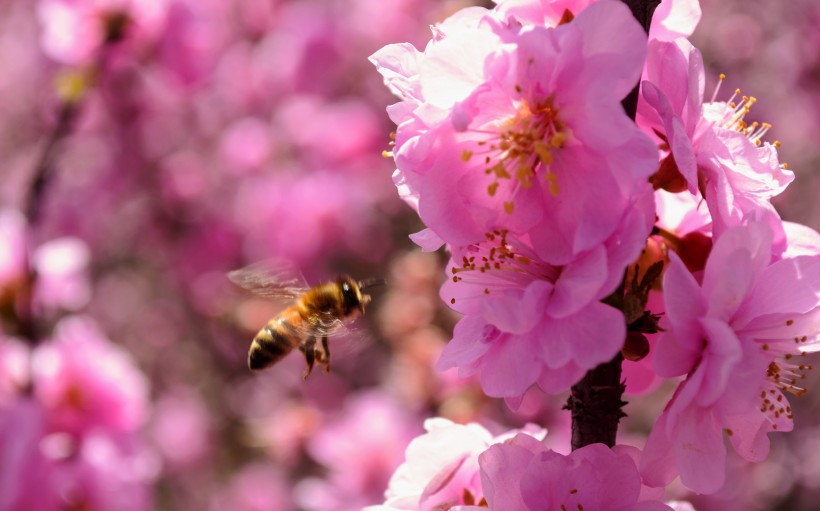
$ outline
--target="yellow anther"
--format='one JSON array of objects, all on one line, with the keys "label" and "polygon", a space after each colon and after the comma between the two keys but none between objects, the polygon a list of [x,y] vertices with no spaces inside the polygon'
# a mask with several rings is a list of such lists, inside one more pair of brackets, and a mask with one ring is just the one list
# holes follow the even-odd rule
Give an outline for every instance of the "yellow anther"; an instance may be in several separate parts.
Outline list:
[{"label": "yellow anther", "polygon": [[539,140],[534,142],[534,149],[540,160],[544,165],[550,165],[554,161],[548,145],[542,141]]},{"label": "yellow anther", "polygon": [[517,168],[516,177],[521,184],[524,188],[528,188],[532,186],[532,182],[531,177],[533,176],[533,172],[531,168],[526,166],[522,166]]},{"label": "yellow anther", "polygon": [[491,171],[495,173],[497,178],[503,178],[508,179],[511,177],[510,175],[502,163],[498,163],[492,167],[491,166]]},{"label": "yellow anther", "polygon": [[461,156],[461,160],[465,162],[469,161],[473,154],[473,152],[465,148],[462,152]]},{"label": "yellow anther", "polygon": [[558,175],[551,171],[549,171],[545,174],[545,178],[548,184],[548,188],[552,196],[556,196],[559,194]]},{"label": "yellow anther", "polygon": [[492,182],[488,187],[487,191],[490,196],[494,196],[496,193],[499,186],[499,182]]},{"label": "yellow anther", "polygon": [[553,147],[558,148],[562,147],[564,143],[568,138],[568,134],[563,131],[559,131],[554,134],[551,138],[550,143]]},{"label": "yellow anther", "polygon": [[505,202],[504,203],[504,209],[507,214],[512,214],[514,210],[514,207],[513,202],[509,201]]}]

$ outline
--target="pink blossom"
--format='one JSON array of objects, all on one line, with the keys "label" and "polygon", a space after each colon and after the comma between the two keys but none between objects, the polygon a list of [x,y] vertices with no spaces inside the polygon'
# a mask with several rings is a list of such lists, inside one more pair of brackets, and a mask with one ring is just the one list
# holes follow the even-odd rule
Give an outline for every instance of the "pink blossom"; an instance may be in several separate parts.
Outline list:
[{"label": "pink blossom", "polygon": [[605,511],[624,510],[669,510],[670,508],[659,501],[642,499],[642,481],[633,457],[620,445],[611,450],[602,444],[591,444],[576,450],[566,456],[547,449],[542,443],[527,435],[520,434],[507,441],[490,446],[479,458],[482,485],[489,509],[509,509],[519,511],[550,509],[584,509]]},{"label": "pink blossom", "polygon": [[700,281],[696,280],[676,255],[670,254],[671,263],[664,278],[664,296],[668,324],[657,345],[656,366],[659,375],[667,377],[688,375],[654,426],[647,442],[641,468],[648,483],[657,486],[665,485],[679,473],[683,484],[697,492],[710,493],[720,489],[724,480],[726,457],[723,436],[725,431],[737,453],[749,461],[762,461],[769,454],[768,432],[792,430],[792,412],[783,392],[799,395],[806,391],[799,384],[809,366],[805,365],[805,352],[817,350],[820,296],[820,257],[816,254],[783,259],[772,263],[771,249],[773,234],[767,223],[750,220],[725,232],[715,243]]},{"label": "pink blossom", "polygon": [[793,173],[778,162],[777,145],[761,140],[769,128],[769,124],[747,123],[744,119],[757,99],[746,97],[736,99],[737,92],[728,102],[704,101],[704,77],[702,57],[699,52],[683,38],[674,42],[650,41],[642,90],[642,101],[639,106],[639,123],[649,131],[661,134],[674,162],[667,158],[666,163],[685,180],[685,187],[693,195],[704,198],[712,216],[714,233],[718,236],[728,228],[737,225],[752,211],[765,208],[771,212],[770,223],[776,234],[775,250],[782,252],[783,231],[770,199],[783,191],[794,178]]},{"label": "pink blossom", "polygon": [[643,186],[643,181],[657,166],[657,152],[648,139],[624,114],[620,101],[634,85],[645,55],[645,35],[627,10],[620,2],[600,1],[582,11],[573,21],[553,29],[499,22],[497,13],[476,8],[463,10],[435,28],[434,37],[422,54],[410,45],[389,45],[372,56],[389,87],[404,100],[388,109],[392,119],[398,124],[394,154],[398,169],[393,177],[404,200],[417,207],[420,217],[438,238],[458,246],[481,241],[486,233],[502,226],[514,233],[532,232],[534,248],[543,260],[563,265],[577,254],[600,244],[614,232],[625,210]]},{"label": "pink blossom", "polygon": [[[484,497],[479,470],[479,455],[494,443],[502,441],[517,433],[512,432],[494,439],[488,430],[477,424],[458,425],[441,418],[425,420],[426,433],[413,440],[407,448],[405,462],[394,472],[385,495],[386,499],[384,505],[367,507],[365,511],[398,511],[402,510],[429,511],[479,505]],[[544,431],[534,431],[531,436],[527,433],[519,434],[531,438],[543,438]]]},{"label": "pink blossom", "polygon": [[553,393],[562,392],[578,381],[586,371],[614,357],[623,346],[626,333],[625,319],[620,311],[599,301],[614,290],[620,281],[627,264],[638,257],[654,218],[650,193],[626,214],[618,231],[601,246],[578,255],[574,260],[563,266],[552,265],[540,259],[526,236],[514,236],[502,231],[489,235],[485,241],[455,252],[449,268],[453,278],[441,288],[441,298],[464,316],[455,327],[453,339],[446,347],[437,365],[439,371],[458,366],[462,377],[478,373],[483,390],[490,396],[518,398],[533,384],[537,384],[545,391]]},{"label": "pink blossom", "polygon": [[127,354],[107,340],[91,320],[83,317],[68,317],[56,325],[53,341],[39,345],[33,354],[33,379],[36,396],[46,410],[50,429],[80,435],[98,427],[115,432],[132,432],[143,423],[146,413],[148,394],[148,382]]}]

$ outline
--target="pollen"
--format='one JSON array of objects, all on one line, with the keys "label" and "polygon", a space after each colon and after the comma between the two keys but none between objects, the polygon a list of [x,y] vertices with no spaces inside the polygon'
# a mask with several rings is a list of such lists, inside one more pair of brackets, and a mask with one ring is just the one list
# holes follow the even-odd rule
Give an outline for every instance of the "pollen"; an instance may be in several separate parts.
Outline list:
[{"label": "pollen", "polygon": [[494,197],[499,187],[499,183],[496,181],[488,185],[488,195],[492,197],[493,195]]},{"label": "pollen", "polygon": [[[762,138],[767,134],[772,127],[771,124],[764,122],[761,123],[757,122],[747,123],[744,118],[751,111],[751,107],[758,101],[756,97],[752,96],[741,95],[741,90],[737,88],[731,98],[726,102],[730,109],[721,120],[715,122],[718,126],[740,132],[750,140],[754,145],[759,146],[763,144]],[[719,90],[721,85],[725,80],[725,75],[721,74],[720,79],[712,95],[711,102],[715,102]],[[780,143],[776,142],[772,145],[776,148],[780,148]],[[740,101],[736,102],[737,96],[740,96]]]},{"label": "pollen", "polygon": [[[476,142],[473,147],[462,150],[461,158],[463,162],[473,161],[473,157],[478,156],[484,165],[484,173],[492,179],[486,190],[489,196],[495,197],[499,191],[499,183],[504,180],[511,182],[514,186],[504,188],[504,199],[499,203],[508,214],[514,210],[512,198],[519,188],[528,189],[537,183],[537,175],[547,175],[554,160],[554,151],[561,149],[571,137],[571,132],[558,119],[558,110],[554,105],[554,98],[551,96],[545,99],[538,100],[518,99],[516,114],[502,122],[477,128],[475,132],[482,135],[482,139]],[[515,85],[515,91],[520,94],[524,91],[521,85]],[[551,194],[555,195],[559,192],[556,187],[550,186]]]},{"label": "pollen", "polygon": [[549,192],[550,190],[551,195],[556,196],[559,194],[558,176],[552,171],[549,171],[545,174],[545,178],[548,184]]}]

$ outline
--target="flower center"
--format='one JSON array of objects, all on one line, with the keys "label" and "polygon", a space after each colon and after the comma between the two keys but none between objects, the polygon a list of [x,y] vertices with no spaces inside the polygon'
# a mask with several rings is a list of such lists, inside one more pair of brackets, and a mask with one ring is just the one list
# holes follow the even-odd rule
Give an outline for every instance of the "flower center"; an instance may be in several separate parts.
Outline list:
[{"label": "flower center", "polygon": [[[762,144],[761,138],[771,129],[772,125],[768,123],[759,123],[755,121],[750,124],[743,119],[750,111],[752,106],[757,102],[757,97],[741,95],[741,91],[738,87],[730,98],[725,102],[728,107],[725,111],[722,117],[716,120],[715,124],[726,129],[731,129],[739,132],[745,135],[751,141],[758,146]],[[726,78],[726,74],[721,74],[709,103],[714,103],[722,84]],[[780,147],[779,141],[775,141],[773,145],[776,147]],[[740,102],[736,101],[740,95]]]},{"label": "flower center", "polygon": [[[511,287],[524,287],[530,282],[537,279],[555,282],[560,275],[561,268],[550,265],[539,260],[534,252],[518,238],[508,238],[508,232],[505,228],[486,233],[486,240],[469,246],[462,258],[461,265],[452,267],[452,282],[482,286],[484,294],[490,294],[493,289],[507,289]],[[455,298],[451,298],[451,304],[455,304]]]},{"label": "flower center", "polygon": [[[533,103],[522,99],[515,115],[497,126],[484,128],[476,131],[488,137],[477,142],[478,147],[474,150],[465,149],[460,156],[464,162],[470,161],[474,156],[483,157],[485,173],[493,178],[487,188],[487,193],[491,196],[495,196],[503,182],[507,181],[524,188],[533,186],[536,174],[541,168],[553,196],[559,194],[557,177],[550,169],[553,159],[553,150],[562,147],[569,137],[569,131],[557,117],[558,111],[554,106],[554,99],[552,95],[545,100]],[[504,210],[508,213],[513,213],[514,207],[511,198],[504,202]],[[521,86],[516,86],[517,92],[521,93]]]}]

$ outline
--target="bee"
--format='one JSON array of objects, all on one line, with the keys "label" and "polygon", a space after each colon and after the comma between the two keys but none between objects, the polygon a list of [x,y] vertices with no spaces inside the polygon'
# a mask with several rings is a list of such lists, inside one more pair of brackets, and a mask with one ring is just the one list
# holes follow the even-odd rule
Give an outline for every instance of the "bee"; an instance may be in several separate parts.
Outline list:
[{"label": "bee", "polygon": [[303,375],[306,380],[316,363],[322,365],[326,374],[330,369],[331,356],[328,341],[329,337],[343,329],[346,322],[360,315],[364,315],[366,307],[371,302],[371,296],[362,292],[367,288],[385,283],[381,278],[357,281],[346,275],[341,275],[332,281],[308,288],[300,274],[286,267],[282,269],[270,268],[266,265],[253,265],[246,268],[230,272],[228,276],[235,284],[262,298],[290,299],[293,303],[265,324],[254,337],[248,353],[248,367],[254,371],[265,369],[277,363],[297,347],[304,356],[308,366]]}]

